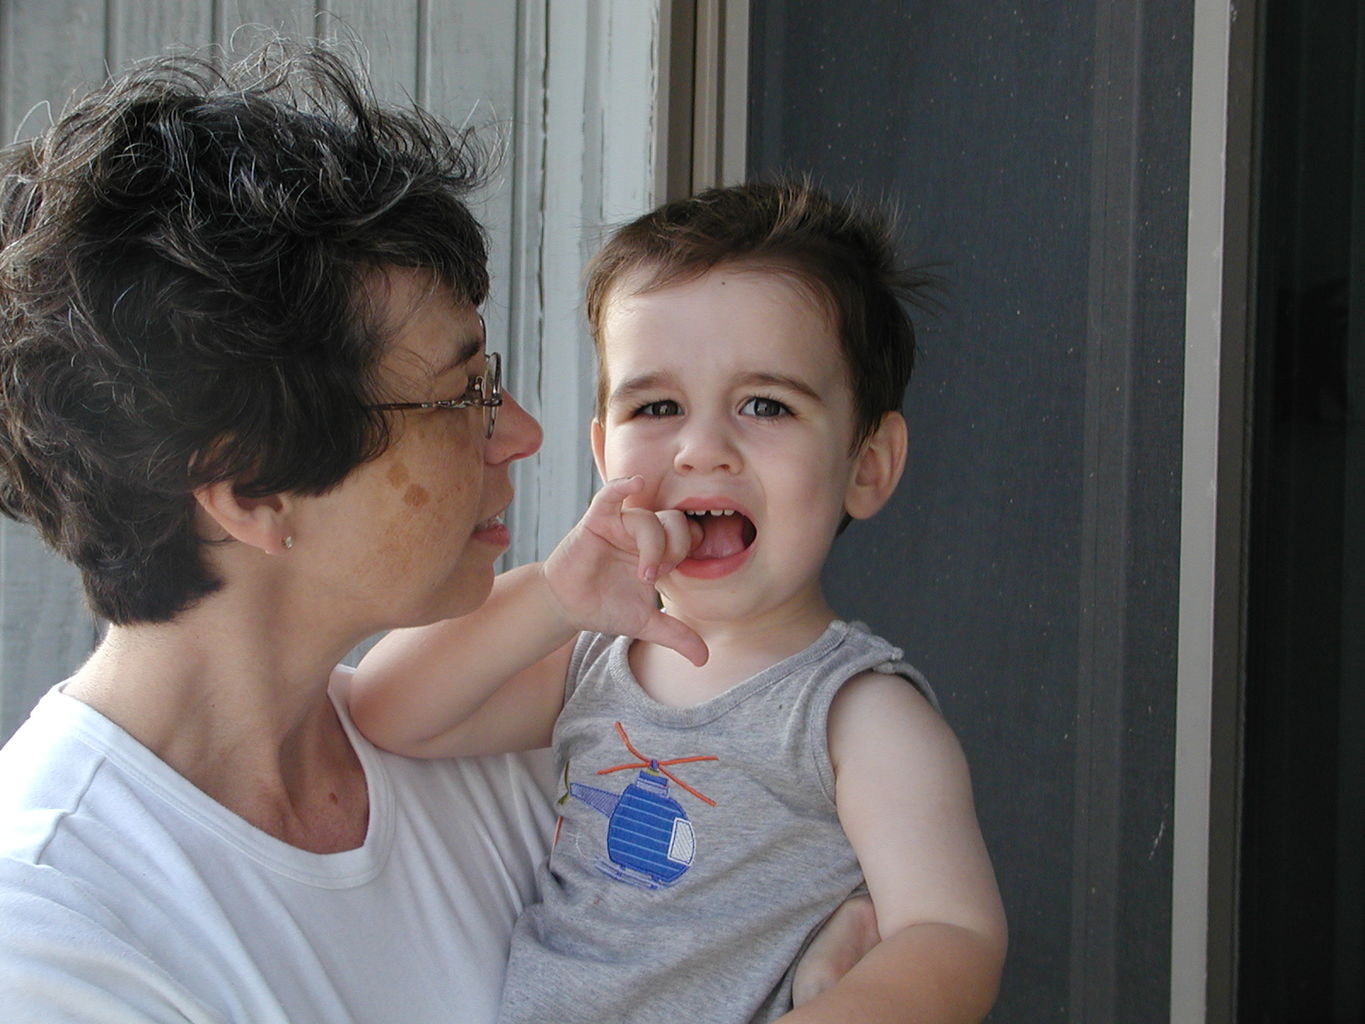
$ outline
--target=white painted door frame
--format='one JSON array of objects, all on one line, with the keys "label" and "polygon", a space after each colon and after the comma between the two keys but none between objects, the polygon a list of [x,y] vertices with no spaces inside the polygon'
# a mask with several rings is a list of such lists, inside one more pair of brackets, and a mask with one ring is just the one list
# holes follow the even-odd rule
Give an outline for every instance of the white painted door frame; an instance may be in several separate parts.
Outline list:
[{"label": "white painted door frame", "polygon": [[1181,547],[1172,890],[1171,1020],[1187,1024],[1232,1024],[1236,1008],[1236,921],[1244,627],[1244,539],[1252,294],[1255,56],[1260,3],[1255,0],[1195,0],[1187,261]]}]

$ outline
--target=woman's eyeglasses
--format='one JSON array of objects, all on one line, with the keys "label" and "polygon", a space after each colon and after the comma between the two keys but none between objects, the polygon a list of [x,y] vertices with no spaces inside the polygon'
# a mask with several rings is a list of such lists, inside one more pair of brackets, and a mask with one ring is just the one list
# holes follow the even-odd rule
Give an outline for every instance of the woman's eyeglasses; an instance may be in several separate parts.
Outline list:
[{"label": "woman's eyeglasses", "polygon": [[465,393],[458,398],[420,402],[394,402],[371,405],[370,409],[380,411],[454,410],[473,407],[483,409],[485,438],[491,438],[494,431],[497,407],[502,404],[501,373],[501,358],[499,353],[490,353],[487,357],[487,367],[484,373],[472,379]]}]

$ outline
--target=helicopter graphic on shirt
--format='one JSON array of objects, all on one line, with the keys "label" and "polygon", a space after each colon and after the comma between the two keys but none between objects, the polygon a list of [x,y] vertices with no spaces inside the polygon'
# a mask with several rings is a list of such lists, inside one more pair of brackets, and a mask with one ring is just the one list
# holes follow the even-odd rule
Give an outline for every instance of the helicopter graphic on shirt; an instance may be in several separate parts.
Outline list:
[{"label": "helicopter graphic on shirt", "polygon": [[648,889],[665,888],[675,883],[692,863],[696,852],[695,832],[685,810],[670,794],[670,781],[711,807],[717,804],[666,770],[676,764],[719,760],[709,755],[662,760],[645,757],[633,747],[620,721],[614,725],[625,747],[638,760],[597,771],[598,776],[624,770],[640,770],[620,794],[577,782],[570,783],[569,794],[608,818],[606,838],[607,858],[596,863],[597,869],[610,878]]}]

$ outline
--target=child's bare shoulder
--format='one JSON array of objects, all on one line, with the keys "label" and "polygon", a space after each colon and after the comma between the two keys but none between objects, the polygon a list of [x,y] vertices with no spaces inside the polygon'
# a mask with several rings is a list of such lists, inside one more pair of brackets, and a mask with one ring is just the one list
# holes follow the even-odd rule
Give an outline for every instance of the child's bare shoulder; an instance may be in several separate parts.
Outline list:
[{"label": "child's bare shoulder", "polygon": [[841,764],[868,758],[895,757],[898,770],[913,767],[954,772],[966,770],[960,745],[950,726],[926,696],[903,676],[868,670],[854,677],[841,687],[831,704],[828,725],[829,750],[837,772]]}]

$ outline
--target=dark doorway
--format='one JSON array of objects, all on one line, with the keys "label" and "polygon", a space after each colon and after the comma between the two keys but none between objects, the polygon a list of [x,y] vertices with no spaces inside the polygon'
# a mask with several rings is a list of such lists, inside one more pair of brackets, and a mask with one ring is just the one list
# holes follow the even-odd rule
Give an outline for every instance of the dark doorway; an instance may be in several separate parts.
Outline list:
[{"label": "dark doorway", "polygon": [[994,1021],[1148,1024],[1169,1019],[1175,716],[1192,0],[974,0],[960,4],[937,0],[757,0],[752,4],[749,157],[752,173],[806,172],[838,196],[853,190],[900,207],[902,245],[911,258],[936,263],[949,284],[944,316],[923,320],[921,358],[906,403],[912,448],[906,476],[890,508],[839,538],[825,582],[832,605],[897,642],[933,682],[972,765],[980,815],[1010,917],[1011,948]]},{"label": "dark doorway", "polygon": [[1267,0],[1264,9],[1262,149],[1255,319],[1252,496],[1249,520],[1248,619],[1239,921],[1239,1020],[1253,1024],[1357,1024],[1365,1019],[1365,570],[1365,441],[1360,428],[1365,392],[1365,10],[1358,0]]}]

